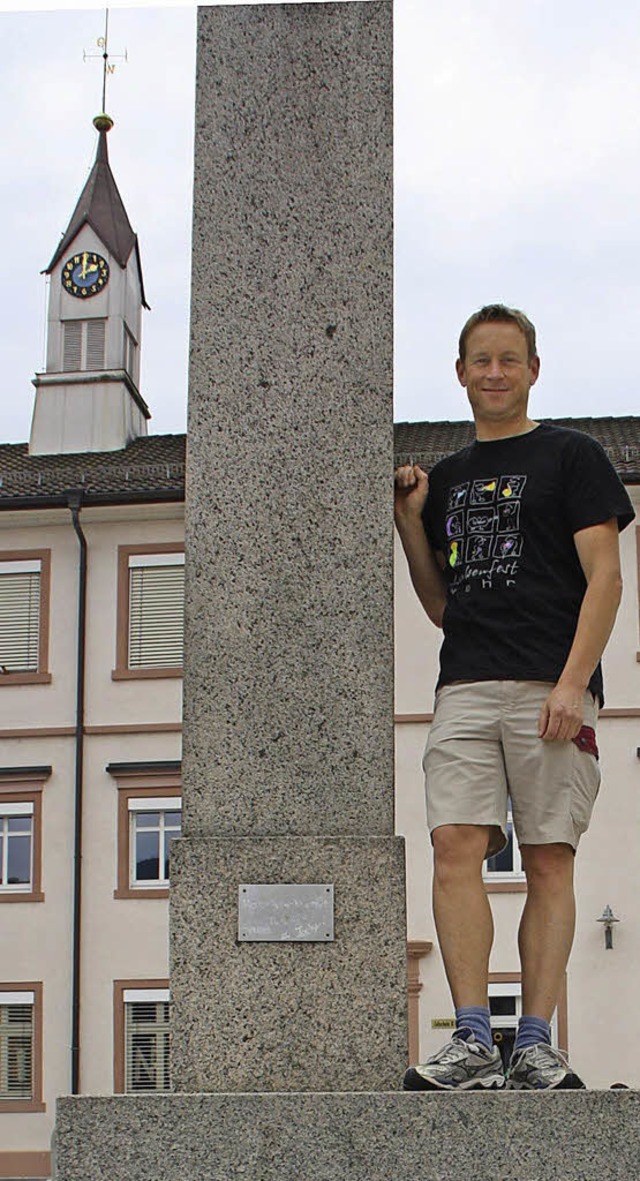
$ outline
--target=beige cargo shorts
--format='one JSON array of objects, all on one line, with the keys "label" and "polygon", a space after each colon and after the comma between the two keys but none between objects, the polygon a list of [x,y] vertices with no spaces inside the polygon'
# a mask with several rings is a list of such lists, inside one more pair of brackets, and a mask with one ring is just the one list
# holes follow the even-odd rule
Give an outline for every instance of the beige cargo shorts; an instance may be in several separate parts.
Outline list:
[{"label": "beige cargo shorts", "polygon": [[574,850],[588,826],[601,781],[595,738],[597,708],[591,692],[585,694],[583,728],[578,738],[571,741],[546,741],[538,737],[539,711],[554,685],[540,682],[488,681],[447,685],[437,691],[435,711],[423,759],[429,832],[444,824],[489,825],[493,829],[486,856],[494,855],[507,844],[507,811],[510,798],[518,844],[568,843]]}]

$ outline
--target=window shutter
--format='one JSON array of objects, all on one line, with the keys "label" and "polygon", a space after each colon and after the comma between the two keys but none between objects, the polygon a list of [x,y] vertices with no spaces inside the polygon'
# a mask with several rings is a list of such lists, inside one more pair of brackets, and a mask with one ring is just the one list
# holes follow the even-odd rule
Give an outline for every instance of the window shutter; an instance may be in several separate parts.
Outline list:
[{"label": "window shutter", "polygon": [[63,326],[63,371],[79,371],[82,367],[82,337],[83,321],[66,321]]},{"label": "window shutter", "polygon": [[165,1001],[142,1001],[125,1003],[125,1092],[130,1093],[170,1090],[169,1049],[169,1003]]},{"label": "window shutter", "polygon": [[33,1094],[33,1006],[29,1004],[0,1005],[0,1100],[31,1099]]},{"label": "window shutter", "polygon": [[40,626],[40,572],[36,571],[0,573],[0,672],[38,671]]},{"label": "window shutter", "polygon": [[138,566],[130,568],[129,668],[181,667],[183,660],[184,565],[165,565]]},{"label": "window shutter", "polygon": [[86,322],[87,335],[86,342],[86,363],[85,368],[88,370],[104,369],[105,339],[105,321],[92,319]]}]

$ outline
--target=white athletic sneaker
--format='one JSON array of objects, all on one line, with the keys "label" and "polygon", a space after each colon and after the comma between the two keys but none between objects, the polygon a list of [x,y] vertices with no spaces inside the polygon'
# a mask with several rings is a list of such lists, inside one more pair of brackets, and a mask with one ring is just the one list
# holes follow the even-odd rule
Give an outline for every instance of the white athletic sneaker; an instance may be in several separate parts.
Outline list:
[{"label": "white athletic sneaker", "polygon": [[513,1052],[509,1066],[506,1084],[507,1088],[516,1090],[523,1089],[535,1090],[552,1089],[585,1089],[585,1084],[571,1069],[564,1055],[559,1051],[544,1043],[538,1043]]},{"label": "white athletic sneaker", "polygon": [[455,1031],[450,1041],[424,1063],[410,1068],[405,1075],[403,1084],[404,1090],[453,1090],[474,1089],[491,1090],[504,1088],[505,1081],[500,1053],[496,1045],[489,1050],[476,1040],[474,1035],[469,1029],[463,1028]]}]

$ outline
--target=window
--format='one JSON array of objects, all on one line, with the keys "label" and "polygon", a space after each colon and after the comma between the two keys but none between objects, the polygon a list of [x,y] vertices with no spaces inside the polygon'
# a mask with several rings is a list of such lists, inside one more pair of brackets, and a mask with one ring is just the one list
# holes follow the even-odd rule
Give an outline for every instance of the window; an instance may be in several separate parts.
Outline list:
[{"label": "window", "polygon": [[32,882],[33,816],[33,803],[27,802],[0,803],[0,888],[6,890],[15,890],[30,891]]},{"label": "window", "polygon": [[71,372],[85,370],[100,370],[104,368],[105,358],[105,338],[106,320],[102,319],[64,321],[63,326],[63,372]]},{"label": "window", "polygon": [[113,679],[182,676],[184,597],[184,546],[180,542],[163,544],[119,547],[118,574],[118,611],[116,657],[116,668],[112,674]]},{"label": "window", "polygon": [[494,1043],[499,1047],[504,1069],[508,1067],[514,1044],[518,1021],[522,1011],[521,986],[519,982],[511,983],[497,983],[489,984],[489,999],[490,1019]]},{"label": "window", "polygon": [[135,990],[125,992],[125,1093],[169,1091],[170,1087],[169,1066],[169,992],[151,990],[146,996]]},{"label": "window", "polygon": [[14,994],[5,993],[0,995],[0,1099],[33,1099],[33,1007],[34,997],[32,993]]},{"label": "window", "polygon": [[169,889],[169,863],[172,840],[181,833],[181,778],[179,761],[149,763],[109,764],[106,771],[116,779],[118,790],[118,825],[117,880],[114,897],[120,899],[168,898]]},{"label": "window", "polygon": [[523,870],[520,851],[514,829],[511,809],[509,808],[507,820],[507,846],[497,854],[487,859],[484,864],[483,873],[485,884],[489,890],[494,890],[498,887],[509,890],[526,890],[526,878]]},{"label": "window", "polygon": [[167,981],[114,981],[114,1092],[135,1094],[170,1091],[170,996]]},{"label": "window", "polygon": [[42,1035],[42,983],[0,984],[0,1112],[44,1110],[42,1099],[42,1068],[41,1057]]},{"label": "window", "polygon": [[[522,1013],[522,1000],[520,976],[515,974],[510,979],[491,977],[488,987],[489,997],[490,1019],[494,1042],[499,1047],[505,1071],[509,1063],[513,1049],[519,1019]],[[558,1034],[559,1016],[557,1010],[552,1017],[551,1026],[552,1045],[558,1047]],[[564,1014],[566,1022],[566,995],[564,994],[558,1009],[564,1004]]]},{"label": "window", "polygon": [[42,805],[42,791],[45,782],[51,774],[51,767],[0,768],[0,904],[7,902],[37,902],[44,901],[41,885]]},{"label": "window", "polygon": [[130,821],[130,835],[129,844],[131,857],[130,872],[130,887],[155,885],[169,887],[169,870],[170,848],[173,837],[181,834],[181,799],[168,797],[129,797],[128,806]]},{"label": "window", "polygon": [[184,566],[184,554],[173,553],[158,555],[129,555],[129,621],[128,656],[130,668],[181,667],[183,658]]},{"label": "window", "polygon": [[50,575],[50,551],[25,550],[12,552],[0,552],[0,684],[33,683],[48,683],[52,680],[48,670],[48,630]]}]

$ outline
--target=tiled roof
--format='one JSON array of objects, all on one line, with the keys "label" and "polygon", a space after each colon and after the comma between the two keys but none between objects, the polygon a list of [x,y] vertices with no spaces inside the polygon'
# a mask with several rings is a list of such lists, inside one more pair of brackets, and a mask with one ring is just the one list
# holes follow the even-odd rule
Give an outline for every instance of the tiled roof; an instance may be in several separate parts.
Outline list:
[{"label": "tiled roof", "polygon": [[0,444],[0,508],[31,507],[66,503],[66,492],[78,489],[82,491],[84,503],[91,504],[156,500],[182,500],[184,495],[185,448],[186,436],[182,434],[141,437],[122,450],[109,452],[29,456],[27,444]]},{"label": "tiled roof", "polygon": [[[411,459],[428,469],[441,459],[471,443],[475,437],[473,422],[458,422],[441,421],[437,422],[408,422],[395,424],[395,464],[408,463]],[[567,427],[589,434],[601,444],[618,473],[625,483],[631,484],[640,482],[640,416],[621,417],[557,418],[540,420],[554,425]]]},{"label": "tiled roof", "polygon": [[[185,451],[186,435],[150,435],[137,439],[124,449],[112,452],[29,456],[27,444],[0,444],[0,509],[64,505],[70,490],[82,490],[84,504],[131,503],[147,501],[178,501],[184,498]],[[395,424],[395,463],[407,462],[410,458],[428,468],[440,459],[470,443],[475,435],[470,422],[424,422]],[[544,420],[587,432],[602,444],[625,483],[640,483],[640,417],[620,418],[569,418]]]}]

